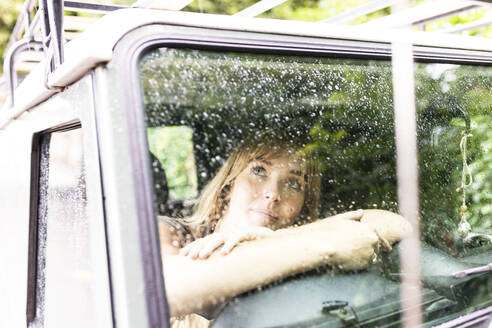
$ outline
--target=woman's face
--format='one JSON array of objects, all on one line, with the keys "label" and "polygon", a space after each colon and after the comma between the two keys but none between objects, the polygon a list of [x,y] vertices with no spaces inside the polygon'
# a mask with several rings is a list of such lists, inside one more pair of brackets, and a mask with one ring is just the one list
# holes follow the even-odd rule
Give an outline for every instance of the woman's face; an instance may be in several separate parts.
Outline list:
[{"label": "woman's face", "polygon": [[229,205],[222,225],[237,228],[257,226],[267,227],[275,230],[281,228],[292,225],[298,217],[303,206],[305,195],[305,180],[302,166],[298,159],[286,156],[267,160],[256,160],[250,163],[235,179],[230,195]]}]

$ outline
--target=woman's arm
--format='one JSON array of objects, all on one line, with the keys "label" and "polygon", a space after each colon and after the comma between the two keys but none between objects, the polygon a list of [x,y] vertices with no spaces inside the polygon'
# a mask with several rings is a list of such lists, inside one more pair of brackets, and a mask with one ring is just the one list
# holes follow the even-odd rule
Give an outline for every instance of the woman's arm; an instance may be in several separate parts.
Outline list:
[{"label": "woman's arm", "polygon": [[386,250],[390,251],[392,245],[412,233],[412,227],[408,220],[397,214],[386,210],[372,209],[366,209],[355,211],[347,212],[323,219],[317,221],[307,225],[302,226],[302,229],[313,230],[322,228],[323,226],[336,220],[357,220],[364,224],[369,226],[378,236],[382,245]]},{"label": "woman's arm", "polygon": [[[348,220],[334,220],[314,229],[306,229],[309,225],[277,231],[265,238],[241,243],[229,254],[225,256],[215,253],[208,260],[193,260],[186,256],[173,255],[177,248],[163,256],[163,267],[169,306],[172,316],[178,316],[190,313],[200,313],[225,302],[229,298],[244,292],[294,274],[310,270],[320,265],[327,264],[347,269],[358,269],[366,267],[373,257],[378,237],[368,225]],[[172,234],[162,231],[168,236],[163,238],[163,249],[174,246],[168,242]]]}]

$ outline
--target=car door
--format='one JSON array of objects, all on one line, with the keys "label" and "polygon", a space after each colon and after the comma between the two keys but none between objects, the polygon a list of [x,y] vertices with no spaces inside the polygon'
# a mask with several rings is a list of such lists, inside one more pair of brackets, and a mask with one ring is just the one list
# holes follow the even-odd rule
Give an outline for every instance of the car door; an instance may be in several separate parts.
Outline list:
[{"label": "car door", "polygon": [[[115,48],[114,60],[95,74],[97,103],[113,111],[98,111],[98,125],[113,280],[113,296],[116,318],[125,318],[130,325],[138,322],[163,326],[168,325],[168,319],[155,212],[163,204],[195,202],[197,193],[215,173],[232,149],[249,134],[262,129],[288,129],[308,141],[304,146],[322,156],[323,178],[321,213],[325,216],[358,208],[375,208],[398,211],[391,50],[390,43],[252,33],[175,26],[153,25],[130,32]],[[469,117],[481,122],[490,118],[490,54],[486,52],[459,50],[452,47],[437,49],[428,45],[414,47],[422,230],[422,242],[429,243],[432,251],[423,257],[423,309],[428,324],[435,324],[489,305],[490,301],[486,296],[468,297],[450,296],[463,281],[450,279],[451,273],[476,265],[467,258],[469,251],[486,252],[483,248],[468,245],[455,233],[459,223],[460,194],[455,192],[460,183],[463,158],[458,135],[477,128]],[[301,301],[307,308],[287,300],[298,299],[295,290],[281,297],[272,290],[282,285],[255,294],[245,304],[240,300],[226,308],[216,321],[216,325],[262,326],[289,325],[347,324],[359,320],[358,324],[375,325],[384,321],[392,325],[401,325],[399,291],[401,273],[396,269],[378,271],[376,264],[369,272],[358,273],[351,279],[333,268],[323,271],[321,281],[309,283],[301,290],[326,291],[314,298],[317,305]],[[154,181],[152,169],[150,150],[164,168],[167,187],[179,189],[179,179],[190,179],[181,186],[192,189],[173,200],[159,199],[153,190],[164,185],[163,181]],[[169,128],[184,128],[177,136],[184,148],[194,150],[178,160],[179,155],[156,150],[155,144],[171,136]],[[489,151],[487,138],[483,132],[470,152],[479,167],[485,162]],[[346,298],[342,306],[323,312],[323,301],[334,301],[325,297],[328,285],[334,285],[333,293]],[[429,269],[425,265],[435,252],[446,254],[442,267]],[[483,203],[475,203],[481,214],[467,213],[474,218],[489,218]],[[484,185],[474,185],[479,195],[487,195],[489,189]],[[171,170],[188,165],[191,169],[173,176]],[[350,292],[343,288],[356,280],[361,282]],[[381,281],[376,294],[371,287],[375,279]],[[396,259],[381,259],[383,265],[389,263],[398,264]],[[342,310],[354,313],[349,319],[342,317]],[[375,302],[383,305],[379,310],[370,307]],[[477,202],[469,193],[464,201]],[[108,96],[110,83],[116,92]],[[155,137],[156,131],[163,131],[161,137]],[[347,285],[334,282],[347,279]],[[488,168],[478,175],[489,175]],[[441,277],[443,286],[434,283]],[[483,229],[477,220],[477,230]]]}]

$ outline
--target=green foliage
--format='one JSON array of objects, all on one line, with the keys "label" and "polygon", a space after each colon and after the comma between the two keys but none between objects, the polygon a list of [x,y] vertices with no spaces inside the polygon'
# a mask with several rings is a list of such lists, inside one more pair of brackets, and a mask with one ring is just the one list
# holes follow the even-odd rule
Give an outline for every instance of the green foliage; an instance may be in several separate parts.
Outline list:
[{"label": "green foliage", "polygon": [[[478,230],[487,231],[492,231],[492,128],[492,118],[489,112],[489,115],[479,115],[475,117],[472,122],[472,131],[473,135],[472,139],[476,143],[480,142],[480,158],[474,160],[470,165],[472,170],[473,182],[469,190],[469,221],[472,226]],[[492,104],[492,100],[489,104]]]},{"label": "green foliage", "polygon": [[195,166],[193,153],[192,132],[188,127],[182,126],[169,127],[149,128],[148,133],[149,147],[151,151],[160,161],[166,173],[167,182],[170,193],[169,196],[171,200],[182,199],[189,199],[197,196],[196,170]]},{"label": "green foliage", "polygon": [[147,133],[150,151],[158,158],[165,170],[170,200],[176,200],[191,199],[197,196],[197,176],[193,153],[192,130],[185,126],[175,126],[173,127],[167,127],[149,128]]},{"label": "green foliage", "polygon": [[[489,16],[492,15],[492,7],[486,7],[473,10],[463,12],[458,15],[434,21],[426,24],[425,29],[427,31],[434,31],[449,28],[455,25],[468,23],[474,21],[487,17],[491,17]],[[473,36],[477,35],[488,38],[492,37],[492,27],[491,25],[463,32],[461,34]]]}]

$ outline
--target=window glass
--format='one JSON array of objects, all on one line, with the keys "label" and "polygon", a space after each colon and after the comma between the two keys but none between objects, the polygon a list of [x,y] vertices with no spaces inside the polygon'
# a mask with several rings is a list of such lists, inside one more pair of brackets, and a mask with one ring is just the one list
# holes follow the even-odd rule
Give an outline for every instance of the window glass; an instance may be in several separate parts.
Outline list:
[{"label": "window glass", "polygon": [[[193,138],[199,184],[200,189],[214,175],[237,144],[258,131],[282,129],[306,142],[305,146],[307,151],[319,153],[319,158],[328,178],[322,188],[322,212],[326,215],[353,208],[368,207],[396,208],[392,98],[391,86],[388,82],[391,76],[391,68],[388,62],[358,60],[337,60],[331,59],[239,54],[231,53],[227,54],[166,48],[153,52],[146,56],[141,65],[144,100],[151,140],[150,145],[152,151],[155,127],[186,125],[193,129]],[[372,171],[370,176],[362,178],[361,172]],[[355,156],[362,148],[366,152],[360,156]]]},{"label": "window glass", "polygon": [[84,327],[96,325],[96,316],[93,266],[90,260],[90,239],[85,178],[85,170],[82,145],[82,129],[67,130],[41,135],[41,142],[38,223],[37,273],[36,294],[36,316],[31,327]]},{"label": "window glass", "polygon": [[[174,126],[187,126],[192,136],[200,199],[195,197],[195,207],[188,206],[187,212],[169,212],[158,220],[183,234],[171,244],[180,249],[189,242],[225,229],[220,222],[231,211],[228,206],[237,178],[220,191],[223,203],[213,203],[224,210],[206,218],[212,223],[204,228],[190,225],[204,200],[215,190],[206,186],[214,183],[214,177],[232,175],[219,170],[236,150],[250,143],[271,145],[269,139],[283,139],[282,145],[291,143],[301,157],[315,160],[320,180],[318,215],[309,212],[308,219],[291,222],[293,226],[308,224],[313,220],[357,209],[378,209],[398,213],[391,66],[388,61],[254,54],[162,48],[147,53],[140,63],[141,81],[151,152],[155,152],[156,140],[168,138],[154,132]],[[426,321],[437,323],[448,315],[457,316],[491,303],[492,299],[480,291],[489,285],[485,276],[453,278],[455,272],[490,262],[491,180],[492,69],[483,67],[416,63],[416,94],[417,98],[419,169],[423,251],[422,256],[423,307]],[[375,258],[364,266],[351,271],[337,264],[309,266],[307,250],[305,269],[294,269],[296,275],[279,276],[289,279],[263,286],[230,302],[220,315],[211,314],[215,327],[225,327],[240,321],[246,326],[293,326],[319,322],[353,324],[354,320],[376,326],[399,321],[401,313],[399,294],[399,244],[392,241],[393,251],[383,251],[384,243],[380,238]],[[251,172],[268,182],[270,168],[253,167]],[[345,233],[341,240],[351,240],[354,230]],[[468,233],[462,218],[462,213],[472,228]],[[308,205],[316,206],[305,199],[299,218]],[[165,278],[168,292],[174,280]],[[277,257],[294,257],[279,250]],[[193,302],[203,302],[203,295],[197,295]],[[465,171],[465,188],[460,188]],[[214,303],[226,303],[222,297]],[[250,194],[256,195],[261,192],[253,190]],[[172,314],[173,301],[169,293]],[[296,181],[287,183],[295,187]]]}]

